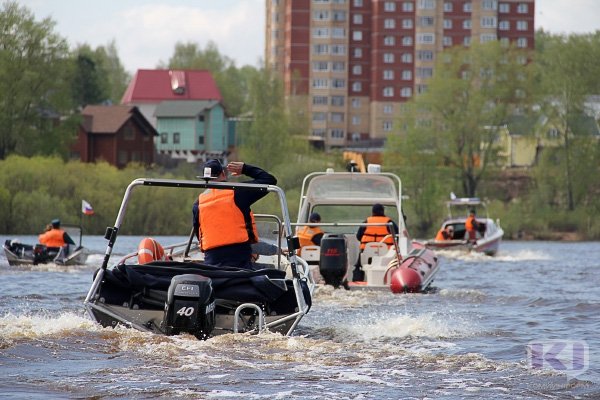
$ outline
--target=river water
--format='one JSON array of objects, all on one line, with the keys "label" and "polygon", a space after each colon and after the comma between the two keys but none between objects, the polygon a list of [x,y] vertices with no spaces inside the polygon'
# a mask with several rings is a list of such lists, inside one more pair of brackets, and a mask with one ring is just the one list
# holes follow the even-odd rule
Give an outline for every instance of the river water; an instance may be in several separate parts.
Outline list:
[{"label": "river water", "polygon": [[[269,333],[256,336],[224,335],[201,342],[189,336],[167,337],[124,329],[101,328],[86,317],[82,304],[107,243],[100,236],[87,236],[82,244],[93,252],[85,266],[67,268],[50,265],[30,267],[9,267],[3,253],[0,257],[0,399],[120,399],[165,398],[214,399],[599,399],[600,391],[600,243],[503,242],[497,257],[440,251],[442,265],[429,294],[394,295],[390,292],[364,292],[318,288],[310,311],[291,338]],[[124,254],[135,248],[141,237],[119,237],[114,253]],[[25,244],[35,242],[35,237],[20,237]],[[538,350],[528,354],[528,347]]]}]

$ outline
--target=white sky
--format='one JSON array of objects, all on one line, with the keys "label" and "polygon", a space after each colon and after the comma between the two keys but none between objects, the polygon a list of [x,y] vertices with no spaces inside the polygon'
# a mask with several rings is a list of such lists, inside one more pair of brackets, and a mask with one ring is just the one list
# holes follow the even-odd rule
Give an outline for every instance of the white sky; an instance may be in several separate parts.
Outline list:
[{"label": "white sky", "polygon": [[[71,46],[86,43],[95,48],[115,40],[120,60],[128,72],[133,73],[138,69],[153,69],[161,61],[166,63],[172,55],[177,42],[198,44],[202,50],[210,40],[216,43],[220,53],[234,60],[239,68],[244,65],[259,66],[259,62],[264,59],[265,13],[265,0],[68,0],[16,0],[20,5],[29,9],[38,21],[48,16],[56,22],[55,32],[67,39]],[[600,30],[600,0],[536,0],[535,27],[554,33],[590,33]]]}]

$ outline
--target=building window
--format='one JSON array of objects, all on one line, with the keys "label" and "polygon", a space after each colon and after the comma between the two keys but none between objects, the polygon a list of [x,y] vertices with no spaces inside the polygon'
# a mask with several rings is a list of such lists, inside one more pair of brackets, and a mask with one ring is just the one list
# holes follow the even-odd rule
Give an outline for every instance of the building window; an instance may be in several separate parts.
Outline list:
[{"label": "building window", "polygon": [[426,17],[420,17],[419,20],[419,26],[422,27],[430,27],[434,25],[434,17],[428,16],[424,16]]},{"label": "building window", "polygon": [[341,129],[332,129],[330,132],[330,134],[331,138],[336,139],[343,139],[344,137],[344,131]]},{"label": "building window", "polygon": [[418,8],[421,9],[435,9],[435,0],[418,0]]},{"label": "building window", "polygon": [[505,31],[510,30],[510,22],[508,21],[499,21],[499,25],[498,26],[499,30]]},{"label": "building window", "polygon": [[420,61],[432,61],[434,57],[434,55],[433,51],[425,50],[420,50],[422,51],[418,51],[417,56]]},{"label": "building window", "polygon": [[133,128],[130,125],[126,125],[123,129],[123,136],[124,140],[133,140],[134,138],[135,137]]},{"label": "building window", "polygon": [[494,33],[490,34],[481,34],[480,37],[480,43],[486,43],[492,41],[496,41],[497,39],[497,38],[496,34],[492,34]]},{"label": "building window", "polygon": [[313,112],[312,114],[313,118],[312,118],[314,122],[321,122],[326,121],[327,113],[323,112]]},{"label": "building window", "polygon": [[404,63],[412,63],[413,58],[412,53],[403,53],[401,57],[401,61]]},{"label": "building window", "polygon": [[163,132],[160,136],[160,143],[163,144],[167,144],[168,142],[168,133]]},{"label": "building window", "polygon": [[330,115],[330,118],[332,122],[336,122],[339,123],[344,121],[344,113],[334,112],[333,111]]},{"label": "building window", "polygon": [[352,125],[360,125],[361,121],[361,120],[360,116],[352,116]]},{"label": "building window", "polygon": [[360,99],[353,98],[351,101],[352,107],[353,108],[360,108],[361,104],[361,103]]},{"label": "building window", "polygon": [[325,135],[325,130],[323,129],[313,129],[312,131],[312,135],[318,137],[324,137]]},{"label": "building window", "polygon": [[410,12],[414,11],[414,6],[413,2],[409,1],[404,1],[402,4],[402,11],[406,12]]},{"label": "building window", "polygon": [[416,76],[419,78],[431,78],[433,75],[433,69],[431,68],[417,68],[416,71]]},{"label": "building window", "polygon": [[353,40],[356,41],[361,41],[362,39],[362,31],[354,31],[352,32]]},{"label": "building window", "polygon": [[499,40],[501,47],[506,48],[508,48],[510,46],[510,42],[509,38],[505,37],[501,38]]},{"label": "building window", "polygon": [[384,45],[387,46],[394,46],[395,44],[395,37],[393,36],[389,36],[389,35],[384,37]]},{"label": "building window", "polygon": [[341,72],[345,71],[345,63],[343,62],[337,61],[332,63],[332,71],[339,72]]},{"label": "building window", "polygon": [[419,85],[417,85],[416,88],[417,93],[420,94],[424,93],[427,89],[428,86],[423,84]]},{"label": "building window", "polygon": [[335,38],[345,38],[346,36],[346,30],[343,28],[338,27],[334,27],[331,29],[332,33],[332,37]]},{"label": "building window", "polygon": [[326,21],[330,19],[328,10],[317,10],[313,12],[313,20],[320,21]]},{"label": "building window", "polygon": [[361,75],[362,73],[362,66],[360,65],[355,65],[352,67],[352,71],[353,75]]},{"label": "building window", "polygon": [[359,25],[363,23],[363,15],[361,14],[353,14],[353,23]]},{"label": "building window", "polygon": [[466,12],[472,12],[472,4],[470,2],[463,4],[463,11]]},{"label": "building window", "polygon": [[329,30],[330,29],[321,27],[322,28],[314,28],[313,31],[313,37],[318,38],[328,38],[329,36]]},{"label": "building window", "polygon": [[517,13],[522,14],[527,14],[528,12],[528,4],[524,3],[519,3],[517,7]]},{"label": "building window", "polygon": [[327,44],[315,44],[313,47],[313,53],[318,55],[321,54],[327,54],[329,50]]},{"label": "building window", "polygon": [[402,28],[405,29],[412,29],[413,27],[413,20],[411,19],[403,19],[402,22]]},{"label": "building window", "polygon": [[443,28],[446,29],[452,29],[453,24],[451,19],[444,19],[443,22]]},{"label": "building window", "polygon": [[497,8],[497,0],[483,0],[482,3],[482,9],[487,10],[496,10]]},{"label": "building window", "polygon": [[337,79],[332,79],[332,88],[343,88],[347,85],[345,85],[345,80],[336,78]]},{"label": "building window", "polygon": [[383,97],[393,97],[394,93],[394,91],[393,87],[386,87],[384,88],[383,89]]},{"label": "building window", "polygon": [[509,13],[510,11],[510,4],[508,3],[500,3],[499,6],[499,12],[502,13]]},{"label": "building window", "polygon": [[453,10],[453,4],[449,2],[444,2],[444,12],[452,12]]},{"label": "building window", "polygon": [[354,0],[353,3],[355,7],[363,7],[363,0]]},{"label": "building window", "polygon": [[383,79],[386,80],[393,80],[394,78],[394,71],[392,70],[383,70]]},{"label": "building window", "polygon": [[471,29],[472,25],[471,20],[469,19],[467,19],[463,21],[463,29]]},{"label": "building window", "polygon": [[444,36],[443,39],[443,46],[448,47],[449,47],[453,45],[452,37],[448,36]]},{"label": "building window", "polygon": [[315,105],[327,105],[328,101],[328,97],[326,96],[313,96],[313,100],[312,104]]},{"label": "building window", "polygon": [[392,12],[396,11],[396,6],[395,2],[390,1],[386,1],[384,4],[384,11],[388,12]]},{"label": "building window", "polygon": [[173,144],[180,144],[180,133],[178,132],[174,132],[173,135]]},{"label": "building window", "polygon": [[412,78],[412,71],[410,70],[403,70],[402,73],[402,80],[411,80]]},{"label": "building window", "polygon": [[118,156],[117,157],[118,161],[117,161],[119,165],[126,165],[128,161],[128,155],[127,151],[123,150],[119,150],[118,152]]},{"label": "building window", "polygon": [[204,145],[204,143],[205,139],[203,135],[200,135],[198,138],[198,142],[200,145]]},{"label": "building window", "polygon": [[469,36],[465,36],[463,40],[463,45],[468,47],[469,46],[471,45],[471,37]]},{"label": "building window", "polygon": [[361,82],[354,82],[352,85],[352,91],[355,92],[361,92],[362,90],[362,86]]},{"label": "building window", "polygon": [[334,106],[344,106],[345,100],[344,96],[332,96],[331,99],[331,105]]},{"label": "building window", "polygon": [[402,45],[405,46],[411,46],[413,43],[413,38],[410,36],[404,36],[402,39]]},{"label": "building window", "polygon": [[528,22],[526,21],[517,21],[517,22],[516,26],[517,30],[522,31],[526,31],[528,28]]},{"label": "building window", "polygon": [[407,98],[412,96],[412,88],[408,87],[405,87],[401,89],[401,97]]},{"label": "building window", "polygon": [[384,20],[384,28],[387,29],[394,29],[395,27],[395,19],[389,18],[388,18]]},{"label": "building window", "polygon": [[337,45],[333,44],[335,45],[331,45],[331,54],[334,55],[345,55],[346,53],[346,46],[344,45]]},{"label": "building window", "polygon": [[392,53],[384,53],[383,56],[383,62],[386,63],[393,63],[394,61],[394,54]]},{"label": "building window", "polygon": [[435,34],[431,33],[424,33],[420,34],[417,34],[417,43],[422,44],[434,44],[435,42]]},{"label": "building window", "polygon": [[382,125],[383,131],[388,132],[392,131],[393,127],[393,122],[391,121],[383,121]]},{"label": "building window", "polygon": [[518,38],[517,41],[517,47],[522,48],[526,48],[527,46],[527,38]]},{"label": "building window", "polygon": [[333,11],[333,21],[340,22],[346,21],[346,12],[344,11]]},{"label": "building window", "polygon": [[496,17],[482,17],[481,20],[481,27],[484,28],[496,28],[497,24],[497,20]]},{"label": "building window", "polygon": [[329,83],[328,79],[313,79],[312,87],[316,89],[328,88],[329,84]]},{"label": "building window", "polygon": [[313,71],[328,71],[329,67],[327,66],[329,66],[328,62],[324,61],[315,61],[317,62],[313,62]]},{"label": "building window", "polygon": [[358,48],[354,48],[354,57],[357,58],[362,58],[362,49],[357,47]]},{"label": "building window", "polygon": [[391,104],[387,104],[383,106],[383,113],[386,114],[392,114],[393,112],[393,106]]}]

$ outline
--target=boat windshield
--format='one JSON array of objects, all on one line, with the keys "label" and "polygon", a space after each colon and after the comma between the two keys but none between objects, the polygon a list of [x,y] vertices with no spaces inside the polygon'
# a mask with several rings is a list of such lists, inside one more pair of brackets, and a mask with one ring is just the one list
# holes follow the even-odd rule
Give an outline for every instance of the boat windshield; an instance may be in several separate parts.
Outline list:
[{"label": "boat windshield", "polygon": [[307,200],[311,203],[340,203],[340,198],[345,203],[375,202],[388,203],[396,203],[398,200],[398,194],[394,183],[389,177],[377,175],[359,174],[350,174],[346,175],[325,175],[316,177],[312,179],[308,187],[307,194]]}]

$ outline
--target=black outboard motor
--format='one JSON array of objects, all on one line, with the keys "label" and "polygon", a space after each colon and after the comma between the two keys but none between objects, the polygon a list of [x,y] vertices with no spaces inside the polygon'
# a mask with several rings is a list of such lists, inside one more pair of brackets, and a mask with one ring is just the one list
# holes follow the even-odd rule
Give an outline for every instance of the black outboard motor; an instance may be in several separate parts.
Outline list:
[{"label": "black outboard motor", "polygon": [[183,332],[192,334],[199,339],[208,339],[215,326],[215,301],[211,279],[200,275],[190,274],[179,275],[174,276],[168,289],[167,298],[165,305],[164,317],[162,327],[165,333],[169,335],[175,335]]},{"label": "black outboard motor", "polygon": [[319,271],[323,278],[326,284],[332,285],[337,288],[342,284],[347,273],[348,267],[346,240],[343,234],[331,234],[327,233],[322,238],[320,248],[320,258]]}]

